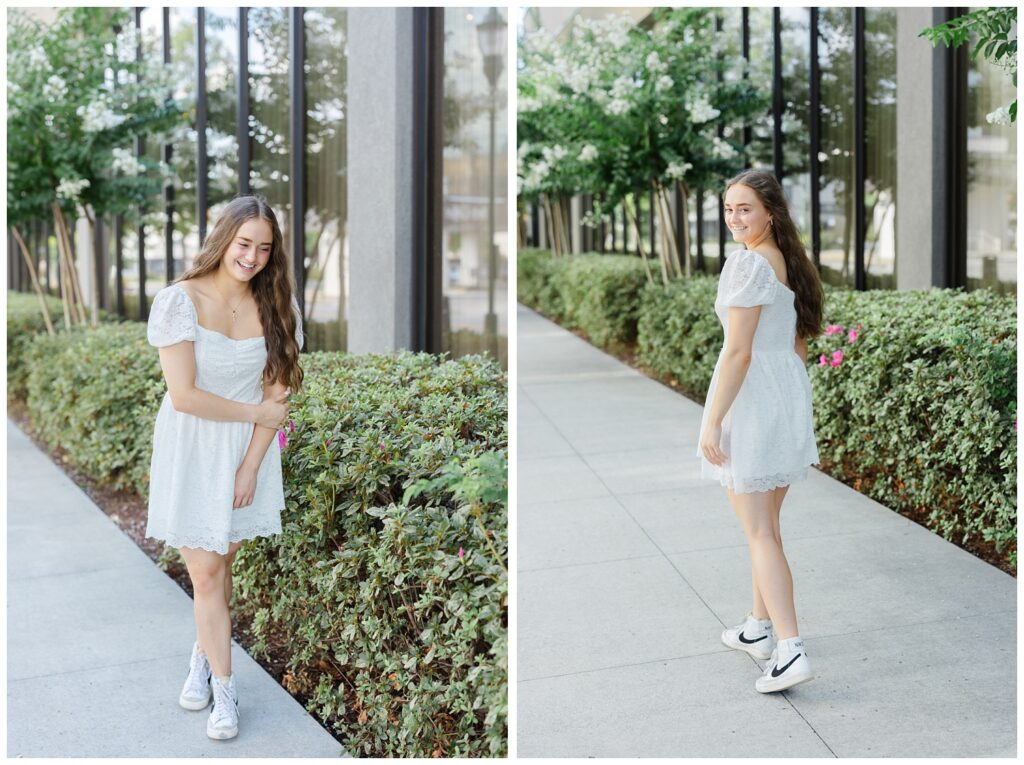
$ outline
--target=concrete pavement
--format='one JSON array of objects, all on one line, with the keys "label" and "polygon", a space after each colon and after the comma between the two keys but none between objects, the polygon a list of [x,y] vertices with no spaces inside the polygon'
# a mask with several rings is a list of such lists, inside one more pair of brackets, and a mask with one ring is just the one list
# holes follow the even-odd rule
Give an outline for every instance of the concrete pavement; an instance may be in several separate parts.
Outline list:
[{"label": "concrete pavement", "polygon": [[194,635],[193,601],[142,552],[63,472],[8,419],[7,555],[7,757],[336,757],[345,753],[334,738],[232,640],[232,666],[239,694],[240,732],[234,740],[214,742],[205,735],[208,712],[189,712],[176,702],[186,674]]},{"label": "concrete pavement", "polygon": [[720,644],[720,630],[740,622],[751,605],[750,561],[742,528],[719,484],[700,480],[695,452],[702,407],[607,355],[529,309],[518,306],[518,732],[518,756],[1016,757],[1016,579],[815,469],[787,493],[782,512],[783,541],[793,576],[798,623],[816,678],[784,693],[760,694],[752,687],[764,664]]}]

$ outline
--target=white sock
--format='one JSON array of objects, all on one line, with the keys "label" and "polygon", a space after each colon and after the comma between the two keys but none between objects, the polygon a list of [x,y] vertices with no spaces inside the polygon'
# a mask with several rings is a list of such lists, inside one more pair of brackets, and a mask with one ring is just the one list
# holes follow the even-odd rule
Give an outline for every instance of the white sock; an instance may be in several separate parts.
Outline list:
[{"label": "white sock", "polygon": [[777,648],[779,656],[789,656],[795,653],[802,651],[804,647],[804,642],[798,634],[797,636],[777,641]]}]

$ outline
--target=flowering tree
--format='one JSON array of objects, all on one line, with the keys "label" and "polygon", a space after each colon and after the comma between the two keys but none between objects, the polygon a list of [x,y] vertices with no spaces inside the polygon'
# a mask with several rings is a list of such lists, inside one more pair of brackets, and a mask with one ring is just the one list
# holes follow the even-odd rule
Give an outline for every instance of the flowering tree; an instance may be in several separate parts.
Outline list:
[{"label": "flowering tree", "polygon": [[[155,163],[138,159],[129,147],[133,138],[169,128],[181,120],[183,111],[166,95],[170,87],[163,69],[145,69],[135,61],[137,38],[127,11],[111,8],[63,8],[52,25],[13,12],[8,17],[8,137],[7,216],[20,243],[19,225],[52,215],[57,236],[65,327],[87,321],[65,215],[83,213],[94,231],[96,216],[123,214],[130,221],[137,221],[163,184],[160,169]],[[93,278],[92,322],[95,326],[98,314],[98,286]],[[23,245],[22,251],[41,298],[31,259]]]},{"label": "flowering tree", "polygon": [[[742,147],[733,128],[768,107],[767,95],[756,90],[748,81],[718,79],[719,72],[744,66],[718,47],[711,8],[658,9],[652,12],[652,29],[639,28],[627,14],[577,22],[568,41],[556,43],[542,30],[522,39],[519,85],[519,190],[527,198],[541,198],[548,210],[550,195],[604,192],[604,201],[596,205],[591,224],[619,203],[624,206],[643,254],[642,239],[630,199],[652,190],[662,235],[660,267],[663,282],[689,271],[689,259],[679,255],[689,249],[687,231],[677,237],[669,211],[668,191],[676,186],[685,201],[691,188],[715,185],[743,167]],[[556,229],[567,225],[548,212]]]}]

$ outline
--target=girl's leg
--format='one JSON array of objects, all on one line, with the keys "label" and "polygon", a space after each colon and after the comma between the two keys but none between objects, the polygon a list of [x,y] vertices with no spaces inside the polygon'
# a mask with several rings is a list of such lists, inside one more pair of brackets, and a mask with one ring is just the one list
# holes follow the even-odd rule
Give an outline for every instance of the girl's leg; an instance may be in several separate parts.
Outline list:
[{"label": "girl's leg", "polygon": [[776,538],[773,517],[775,506],[774,492],[761,492],[737,494],[727,487],[726,490],[733,508],[744,527],[751,556],[753,575],[778,639],[783,640],[797,635],[795,608],[793,602],[792,576],[780,543]]},{"label": "girl's leg", "polygon": [[196,548],[180,548],[180,553],[185,560],[194,589],[194,610],[199,644],[206,653],[214,674],[220,677],[228,677],[231,671],[230,641],[231,637],[230,616],[225,598],[225,578],[227,567],[226,556],[214,552]]},{"label": "girl's leg", "polygon": [[[782,543],[780,524],[780,515],[781,505],[789,486],[775,488],[771,493],[774,499],[772,507],[772,521],[775,537],[781,549]],[[752,581],[753,603],[752,613],[755,618],[762,619],[768,618],[768,613],[757,582],[756,573],[752,568]]]}]

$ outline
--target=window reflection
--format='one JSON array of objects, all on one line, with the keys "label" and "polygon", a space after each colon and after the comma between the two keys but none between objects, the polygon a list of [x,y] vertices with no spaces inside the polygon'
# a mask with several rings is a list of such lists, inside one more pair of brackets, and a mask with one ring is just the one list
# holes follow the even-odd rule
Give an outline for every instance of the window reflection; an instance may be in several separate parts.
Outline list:
[{"label": "window reflection", "polygon": [[865,203],[866,230],[864,264],[868,288],[895,288],[896,107],[896,10],[889,8],[867,8],[865,12],[865,85],[866,92],[865,135],[866,164]]},{"label": "window reflection", "polygon": [[804,246],[810,251],[811,233],[810,185],[810,146],[809,103],[810,97],[809,10],[805,8],[782,8],[781,13],[781,38],[783,94],[782,132],[783,140],[783,175],[782,184],[792,217],[798,229]]},{"label": "window reflection", "polygon": [[171,67],[174,74],[174,98],[190,115],[188,122],[180,124],[173,132],[170,141],[172,146],[171,165],[174,187],[173,242],[174,274],[175,278],[191,267],[199,248],[198,227],[196,217],[196,197],[197,169],[196,165],[197,141],[195,128],[196,74],[196,10],[187,8],[170,8],[171,52]]},{"label": "window reflection", "polygon": [[238,191],[237,89],[238,67],[238,10],[233,8],[208,8],[205,13],[207,120],[206,139],[208,190],[207,232],[211,231],[217,220],[223,207]]},{"label": "window reflection", "polygon": [[444,94],[442,270],[442,347],[454,356],[487,351],[507,366],[507,269],[508,247],[507,214],[507,62],[503,57],[493,86],[488,82],[478,29],[489,11],[496,10],[507,23],[506,9],[446,8],[444,14]]}]

